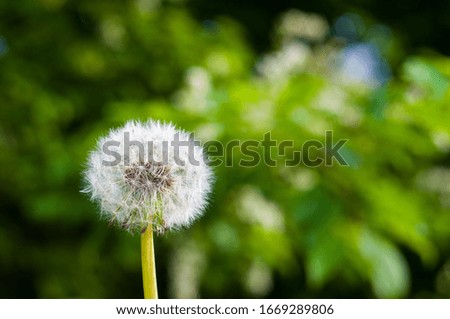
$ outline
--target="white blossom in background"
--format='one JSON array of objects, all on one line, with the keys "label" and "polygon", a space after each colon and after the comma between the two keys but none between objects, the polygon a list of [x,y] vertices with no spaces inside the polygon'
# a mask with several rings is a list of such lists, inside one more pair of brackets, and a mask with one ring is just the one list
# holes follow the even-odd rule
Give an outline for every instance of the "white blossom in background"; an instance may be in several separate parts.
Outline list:
[{"label": "white blossom in background", "polygon": [[348,94],[345,90],[336,86],[329,85],[321,91],[319,95],[316,100],[312,102],[312,106],[316,108],[327,112],[337,117],[337,118],[343,125],[347,126],[354,127],[358,126],[360,122],[363,115],[359,108],[351,104]]},{"label": "white blossom in background", "polygon": [[315,187],[319,181],[320,178],[316,171],[312,170],[312,169],[292,167],[284,167],[280,169],[280,176],[294,188],[297,190],[302,192],[309,191]]},{"label": "white blossom in background", "polygon": [[237,205],[237,210],[241,219],[242,220],[254,224],[259,224],[268,230],[283,231],[285,226],[283,214],[280,208],[275,203],[268,200],[264,197],[258,189],[250,186],[245,186],[240,190]]},{"label": "white blossom in background", "polygon": [[258,131],[264,133],[268,131],[272,130],[275,125],[275,105],[270,101],[262,101],[258,103],[246,104],[245,107],[245,111],[241,114],[243,122],[249,127],[253,128],[254,131]]},{"label": "white blossom in background", "polygon": [[161,5],[161,0],[136,0],[135,3],[136,6],[139,11],[143,13],[150,13],[155,11],[159,9]]},{"label": "white blossom in background", "polygon": [[269,293],[273,286],[273,280],[270,267],[264,263],[255,261],[252,264],[248,270],[244,283],[246,288],[250,293],[256,297],[262,297]]},{"label": "white blossom in background", "polygon": [[[150,120],[144,123],[130,121],[122,128],[111,130],[107,136],[100,138],[94,151],[90,154],[85,172],[86,187],[83,191],[91,195],[91,199],[99,204],[102,216],[110,222],[132,232],[143,230],[150,226],[157,232],[163,232],[169,229],[176,229],[188,225],[201,216],[206,205],[213,177],[211,170],[205,161],[203,150],[200,146],[194,145],[188,133],[176,129],[173,125]],[[111,155],[104,152],[104,144],[112,142],[119,146],[108,148],[120,154],[120,159],[116,165],[104,164],[109,163],[114,159]],[[175,150],[171,143],[175,140],[191,143],[190,147],[185,146],[179,147]],[[125,149],[125,140],[142,143],[144,154],[139,146],[129,143],[129,153]]]},{"label": "white blossom in background", "polygon": [[433,142],[440,151],[444,153],[450,151],[450,135],[447,133],[443,131],[436,131],[438,132],[434,132],[432,135]]},{"label": "white blossom in background", "polygon": [[[290,113],[290,119],[299,126],[314,135],[319,136],[323,136],[324,132],[333,124],[329,120],[325,118],[314,109],[309,109],[303,105],[299,105],[293,109]],[[315,125],[311,125],[312,122]]]},{"label": "white blossom in background", "polygon": [[311,41],[319,41],[323,40],[328,33],[329,27],[327,22],[324,18],[319,15],[315,14],[310,14],[297,10],[293,9],[284,14],[281,19],[278,30],[282,37],[289,38],[296,37]]},{"label": "white blossom in background", "polygon": [[205,69],[201,67],[192,67],[187,71],[186,75],[185,84],[185,88],[178,93],[177,98],[178,103],[176,104],[182,109],[192,113],[203,113],[207,110],[209,105],[211,102],[208,96],[212,88],[212,82],[210,73]]},{"label": "white blossom in background", "polygon": [[446,208],[450,208],[450,169],[443,167],[435,167],[427,170],[418,174],[417,179],[417,183],[419,187],[429,192],[435,193],[439,195],[442,206]]},{"label": "white blossom in background", "polygon": [[220,124],[211,122],[209,123],[202,124],[196,127],[195,133],[195,137],[201,140],[208,141],[214,140],[218,140],[220,136],[223,132],[225,128]]},{"label": "white blossom in background", "polygon": [[108,46],[114,49],[119,49],[123,47],[124,43],[124,39],[126,35],[126,31],[123,25],[123,22],[118,18],[108,18],[101,22],[100,29],[100,34],[103,42]]},{"label": "white blossom in background", "polygon": [[187,242],[181,243],[176,247],[170,259],[169,268],[169,290],[172,298],[180,299],[193,298],[201,298],[199,294],[201,278],[205,268],[206,268],[206,258],[204,250],[193,240],[188,240]]},{"label": "white blossom in background", "polygon": [[266,78],[274,82],[286,80],[292,75],[303,71],[311,54],[311,49],[304,43],[297,41],[292,41],[284,44],[280,50],[270,55],[265,56],[257,65],[257,70]]}]

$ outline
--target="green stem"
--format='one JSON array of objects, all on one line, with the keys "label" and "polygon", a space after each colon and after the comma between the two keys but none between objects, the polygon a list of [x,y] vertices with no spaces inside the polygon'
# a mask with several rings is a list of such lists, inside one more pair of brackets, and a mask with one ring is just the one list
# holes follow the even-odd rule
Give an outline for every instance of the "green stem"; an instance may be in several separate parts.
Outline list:
[{"label": "green stem", "polygon": [[150,225],[141,236],[141,251],[142,273],[143,280],[144,298],[147,299],[158,299],[157,285],[155,263],[154,251],[153,236],[153,231]]}]

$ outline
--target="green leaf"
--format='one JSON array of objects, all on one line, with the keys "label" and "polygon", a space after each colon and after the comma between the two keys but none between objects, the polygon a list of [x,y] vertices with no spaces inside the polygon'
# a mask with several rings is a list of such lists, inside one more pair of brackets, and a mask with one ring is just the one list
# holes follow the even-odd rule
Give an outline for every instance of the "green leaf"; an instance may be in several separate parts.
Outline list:
[{"label": "green leaf", "polygon": [[410,282],[410,276],[407,264],[400,252],[391,244],[383,238],[374,233],[368,229],[364,229],[361,234],[359,246],[360,252],[363,257],[366,261],[369,268],[369,276],[372,286],[375,295],[380,298],[398,298],[403,297],[408,293]]},{"label": "green leaf", "polygon": [[333,238],[329,237],[327,238],[321,238],[312,248],[308,250],[308,255],[306,259],[306,272],[308,284],[314,288],[321,288],[338,270],[342,264],[343,257],[341,244]]},{"label": "green leaf", "polygon": [[404,75],[406,79],[417,83],[422,86],[427,88],[431,90],[434,99],[438,99],[442,98],[447,90],[449,85],[449,81],[437,70],[433,67],[420,59],[414,58],[406,62],[404,66]]}]

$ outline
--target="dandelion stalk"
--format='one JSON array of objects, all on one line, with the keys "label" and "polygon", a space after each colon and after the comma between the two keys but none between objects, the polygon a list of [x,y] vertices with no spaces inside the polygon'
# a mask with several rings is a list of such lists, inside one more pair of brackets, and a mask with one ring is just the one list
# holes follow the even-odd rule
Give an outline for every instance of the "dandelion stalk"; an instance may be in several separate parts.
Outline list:
[{"label": "dandelion stalk", "polygon": [[141,253],[142,275],[143,281],[144,299],[158,299],[156,272],[154,252],[153,233],[152,227],[147,227],[145,231],[141,235]]}]

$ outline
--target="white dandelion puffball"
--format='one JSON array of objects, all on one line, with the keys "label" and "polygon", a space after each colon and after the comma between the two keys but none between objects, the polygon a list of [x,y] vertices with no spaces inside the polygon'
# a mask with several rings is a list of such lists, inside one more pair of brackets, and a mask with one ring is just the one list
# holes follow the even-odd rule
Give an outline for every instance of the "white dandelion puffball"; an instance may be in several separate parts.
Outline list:
[{"label": "white dandelion puffball", "polygon": [[201,216],[207,203],[207,197],[210,191],[213,177],[211,169],[206,162],[202,147],[187,132],[176,129],[173,125],[151,120],[145,123],[130,121],[122,128],[111,130],[107,136],[100,138],[94,151],[90,154],[84,175],[87,185],[83,191],[91,195],[91,199],[99,204],[102,216],[110,222],[132,232],[143,231],[149,226],[159,233],[189,225],[193,221]]}]

